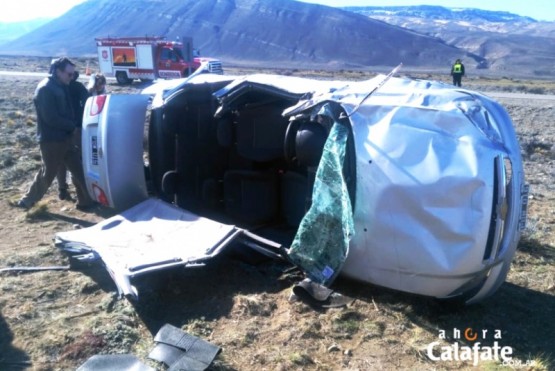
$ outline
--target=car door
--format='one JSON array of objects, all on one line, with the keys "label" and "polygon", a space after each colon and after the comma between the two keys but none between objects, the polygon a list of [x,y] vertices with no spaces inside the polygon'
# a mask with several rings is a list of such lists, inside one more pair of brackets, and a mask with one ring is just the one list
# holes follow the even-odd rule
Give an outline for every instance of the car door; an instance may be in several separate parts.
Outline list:
[{"label": "car door", "polygon": [[158,73],[160,78],[170,79],[183,77],[182,71],[184,66],[182,60],[180,60],[179,56],[173,49],[168,47],[163,47],[160,52],[160,58],[158,62]]}]

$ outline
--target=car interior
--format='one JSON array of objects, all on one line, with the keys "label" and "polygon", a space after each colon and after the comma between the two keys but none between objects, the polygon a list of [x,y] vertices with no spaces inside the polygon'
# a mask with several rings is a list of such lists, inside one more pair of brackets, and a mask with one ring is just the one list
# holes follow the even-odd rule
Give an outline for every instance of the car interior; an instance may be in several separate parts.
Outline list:
[{"label": "car interior", "polygon": [[[157,197],[204,217],[228,224],[233,224],[264,237],[289,246],[303,217],[311,205],[312,191],[318,165],[329,131],[330,124],[313,121],[309,116],[292,120],[281,115],[284,109],[297,103],[299,97],[250,86],[237,93],[223,104],[213,96],[225,83],[206,83],[186,86],[169,97],[164,105],[152,110],[149,128],[148,153],[151,186]],[[344,173],[354,174],[354,155],[346,157]],[[349,176],[351,200],[354,193],[354,176]]]}]

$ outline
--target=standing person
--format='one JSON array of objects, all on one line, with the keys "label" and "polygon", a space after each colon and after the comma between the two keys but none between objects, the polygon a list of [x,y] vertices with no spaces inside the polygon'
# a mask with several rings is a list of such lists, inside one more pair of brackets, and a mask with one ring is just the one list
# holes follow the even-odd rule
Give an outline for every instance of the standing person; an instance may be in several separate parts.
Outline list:
[{"label": "standing person", "polygon": [[76,188],[78,209],[84,211],[88,210],[93,207],[94,203],[87,192],[80,156],[75,147],[73,136],[75,129],[75,116],[71,105],[69,93],[69,85],[74,76],[75,64],[66,57],[58,58],[53,64],[50,76],[41,81],[38,85],[33,99],[37,115],[37,136],[39,143],[42,160],[42,164],[26,194],[19,200],[16,206],[26,209],[30,208],[44,196],[57,174],[59,167],[64,163],[72,176],[72,181]]},{"label": "standing person", "polygon": [[451,75],[453,79],[453,85],[461,87],[462,76],[466,75],[465,74],[465,68],[461,60],[457,59],[453,65],[451,71]]},{"label": "standing person", "polygon": [[93,75],[89,81],[88,88],[89,94],[92,96],[106,94],[106,77],[101,73],[95,73],[97,74]]},{"label": "standing person", "polygon": [[[70,98],[73,110],[76,116],[76,122],[75,120],[76,128],[73,137],[75,145],[79,154],[81,154],[81,136],[83,116],[84,108],[89,95],[87,88],[82,83],[78,81],[79,76],[79,72],[75,70],[74,76],[69,85],[69,90]],[[72,200],[68,190],[68,186],[66,178],[67,172],[66,165],[62,164],[59,169],[56,177],[58,185],[58,196],[60,200]]]}]

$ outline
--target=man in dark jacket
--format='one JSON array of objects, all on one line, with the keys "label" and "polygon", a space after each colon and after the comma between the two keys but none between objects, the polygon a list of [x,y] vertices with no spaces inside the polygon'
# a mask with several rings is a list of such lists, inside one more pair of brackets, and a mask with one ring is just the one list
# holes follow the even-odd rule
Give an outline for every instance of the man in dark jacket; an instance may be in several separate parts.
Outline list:
[{"label": "man in dark jacket", "polygon": [[453,65],[451,71],[451,75],[453,79],[453,85],[461,87],[462,76],[464,76],[465,72],[465,68],[461,60],[457,59]]},{"label": "man in dark jacket", "polygon": [[[76,117],[75,123],[76,127],[74,135],[74,143],[77,148],[79,153],[81,153],[81,135],[84,107],[89,95],[87,88],[82,83],[78,81],[79,76],[79,72],[75,70],[74,76],[69,85],[69,93],[72,107]],[[59,169],[56,177],[58,185],[58,195],[60,200],[72,200],[68,190],[68,186],[66,178],[67,172],[66,166],[62,164]]]},{"label": "man in dark jacket", "polygon": [[18,202],[17,206],[27,209],[31,207],[44,196],[54,179],[60,166],[64,163],[72,176],[72,181],[76,188],[77,198],[77,208],[84,211],[91,209],[94,203],[87,192],[80,156],[74,144],[74,136],[76,124],[73,109],[71,105],[68,87],[74,76],[75,66],[68,58],[62,57],[53,63],[51,76],[41,81],[36,88],[34,100],[37,116],[37,137],[39,142],[42,159],[42,167],[37,173],[31,186],[27,192]]}]

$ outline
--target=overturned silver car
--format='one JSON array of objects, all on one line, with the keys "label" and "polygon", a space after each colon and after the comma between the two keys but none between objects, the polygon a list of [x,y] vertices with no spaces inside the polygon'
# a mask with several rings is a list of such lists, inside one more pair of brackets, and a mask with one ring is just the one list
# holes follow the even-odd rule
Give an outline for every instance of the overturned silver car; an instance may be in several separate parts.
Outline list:
[{"label": "overturned silver car", "polygon": [[[378,76],[365,82],[325,81],[273,75],[227,76],[203,74],[186,80],[156,95],[149,109],[149,95],[113,95],[93,97],[87,102],[83,132],[83,158],[89,191],[99,203],[119,209],[122,213],[87,229],[56,234],[57,244],[63,248],[92,253],[103,261],[122,293],[135,298],[139,295],[131,281],[135,276],[175,266],[195,266],[205,264],[234,241],[270,255],[284,258],[301,268],[312,281],[329,286],[339,274],[367,283],[439,298],[460,298],[470,304],[491,295],[505,280],[526,220],[527,193],[519,147],[510,117],[500,105],[484,95],[437,82]],[[145,120],[148,127],[148,154],[143,151]]]}]

